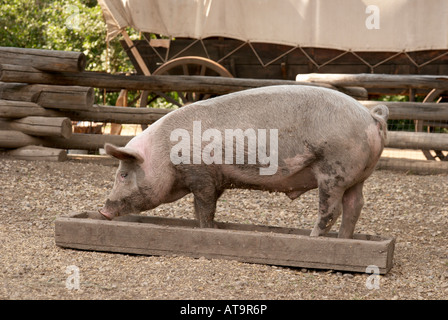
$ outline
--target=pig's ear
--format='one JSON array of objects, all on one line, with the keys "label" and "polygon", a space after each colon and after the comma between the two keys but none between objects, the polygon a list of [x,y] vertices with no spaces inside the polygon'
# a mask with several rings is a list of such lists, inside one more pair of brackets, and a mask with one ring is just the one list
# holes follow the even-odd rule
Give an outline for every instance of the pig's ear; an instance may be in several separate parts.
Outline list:
[{"label": "pig's ear", "polygon": [[104,147],[105,150],[107,154],[119,160],[126,161],[137,161],[137,163],[142,163],[144,160],[140,154],[133,150],[125,147],[117,147],[111,144],[107,143],[106,143]]}]

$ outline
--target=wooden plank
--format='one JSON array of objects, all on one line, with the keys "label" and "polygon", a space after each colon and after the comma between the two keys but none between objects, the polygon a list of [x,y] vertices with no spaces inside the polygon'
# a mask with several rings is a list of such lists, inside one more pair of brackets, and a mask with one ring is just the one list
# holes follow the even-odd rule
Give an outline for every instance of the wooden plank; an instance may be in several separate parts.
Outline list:
[{"label": "wooden plank", "polygon": [[[146,108],[123,108],[111,106],[94,105],[90,108],[83,110],[78,109],[74,110],[70,110],[66,109],[62,111],[52,110],[47,110],[34,103],[28,102],[5,100],[0,100],[0,117],[9,118],[21,118],[27,116],[37,116],[58,117],[65,116],[75,121],[85,121],[108,122],[127,124],[151,124],[172,110],[170,109]],[[400,102],[364,101],[358,101],[369,109],[379,104],[385,104],[389,109],[389,120],[400,119],[425,120],[431,121],[438,120],[448,120],[448,103],[436,103]]]},{"label": "wooden plank", "polygon": [[94,90],[90,87],[69,86],[47,85],[42,85],[38,84],[30,85],[23,83],[4,83],[0,82],[0,99],[17,101],[21,101],[37,103],[39,106],[47,108],[66,109],[86,109],[92,107],[94,100]]},{"label": "wooden plank", "polygon": [[149,76],[151,75],[151,73],[140,55],[139,51],[134,47],[132,41],[129,36],[126,30],[124,28],[121,32],[121,33],[125,41],[129,48],[131,48],[131,52],[136,60],[138,64],[144,75]]},{"label": "wooden plank", "polygon": [[41,139],[26,134],[19,131],[11,130],[0,130],[0,148],[18,148],[23,147],[29,145],[40,145]]},{"label": "wooden plank", "polygon": [[120,161],[107,155],[100,155],[78,154],[74,154],[69,152],[69,154],[67,154],[67,159],[74,162],[87,163],[93,163],[101,165],[118,167]]},{"label": "wooden plank", "polygon": [[84,120],[102,122],[108,122],[126,124],[151,124],[153,123],[168,113],[175,109],[143,108],[125,108],[114,106],[110,106],[94,105],[94,107],[87,110],[73,110],[68,114],[72,120]]},{"label": "wooden plank", "polygon": [[[130,76],[122,75],[113,75],[105,73],[93,72],[71,73],[64,72],[52,73],[42,72],[34,68],[22,66],[2,64],[0,67],[0,81],[9,82],[24,82],[36,84],[46,84],[69,85],[114,89],[128,89],[166,92],[175,90],[185,92],[200,92],[207,93],[224,94],[256,87],[285,84],[296,85],[304,84],[320,86],[316,84],[301,83],[295,81],[273,80],[247,79],[226,78],[222,77],[192,76],[170,76],[158,75],[154,76],[134,75]],[[323,87],[332,88],[328,84]]]},{"label": "wooden plank", "polygon": [[[74,73],[64,72],[50,73],[42,72],[34,68],[22,66],[2,64],[0,67],[0,81],[7,82],[24,82],[34,84],[67,85],[114,89],[145,90],[156,92],[180,91],[181,92],[196,92],[218,94],[225,94],[252,88],[276,85],[303,85],[323,87],[338,90],[335,86],[327,84],[314,83],[285,80],[257,79],[230,78],[226,77],[200,76],[179,76],[155,75],[151,76],[137,75],[128,76],[124,75],[113,75],[105,73],[91,72]],[[366,99],[363,89],[356,89],[352,94],[358,98],[359,92],[364,93],[359,99]],[[344,87],[344,93],[351,95],[351,86]]]},{"label": "wooden plank", "polygon": [[0,129],[5,130],[15,130],[20,131],[27,134],[35,136],[55,136],[62,137],[68,139],[72,134],[72,124],[70,119],[66,117],[45,117],[30,116],[15,120],[6,120],[0,119]]},{"label": "wooden plank", "polygon": [[448,150],[448,134],[444,133],[437,133],[415,132],[388,131],[388,140],[385,146],[390,148],[407,149],[434,150]]},{"label": "wooden plank", "polygon": [[156,121],[163,116],[173,110],[171,109],[147,108],[124,108],[113,106],[108,106],[94,105],[90,108],[83,110],[78,109],[74,110],[66,109],[62,111],[45,109],[34,103],[30,102],[6,100],[0,100],[0,117],[5,118],[22,118],[28,116],[61,117],[67,117],[74,121],[84,121],[107,122],[126,124],[150,124]]},{"label": "wooden plank", "polygon": [[236,260],[244,262],[299,267],[364,272],[367,266],[376,264],[383,275],[392,267],[393,254],[395,239],[366,235],[356,235],[356,239],[338,239],[334,233],[324,237],[309,237],[310,230],[275,227],[220,223],[216,229],[197,228],[196,221],[191,220],[129,215],[111,221],[99,220],[98,213],[90,212],[74,216],[57,218],[55,224],[55,241],[58,246],[77,249],[149,255],[178,255]]},{"label": "wooden plank", "polygon": [[134,136],[98,134],[89,134],[73,133],[69,139],[65,139],[60,137],[46,137],[45,139],[41,139],[43,146],[65,149],[97,150],[100,148],[103,148],[105,143],[111,143],[118,146],[125,146]]},{"label": "wooden plank", "polygon": [[412,120],[439,120],[448,120],[448,103],[432,103],[410,102],[398,102],[376,101],[359,101],[360,103],[368,108],[372,108],[377,105],[380,104],[386,105],[389,109],[389,120],[411,119]]},{"label": "wooden plank", "polygon": [[86,57],[82,52],[62,51],[53,50],[33,49],[9,47],[0,47],[0,61],[6,61],[9,63],[24,66],[29,66],[44,71],[55,71],[78,72],[83,71],[86,65]]},{"label": "wooden plank", "polygon": [[47,147],[62,149],[98,150],[99,148],[103,148],[106,142],[119,146],[125,146],[134,136],[100,135],[102,134],[85,134],[73,133],[69,139],[66,139],[62,137],[53,137],[53,136],[42,138],[29,135],[19,131],[11,130],[0,130],[0,148],[18,148],[30,145],[39,145]]},{"label": "wooden plank", "polygon": [[36,103],[23,101],[4,100],[0,100],[0,117],[5,118],[22,118],[28,116],[45,116],[50,117],[57,116],[63,116],[63,114],[55,110],[48,110],[39,106]]},{"label": "wooden plank", "polygon": [[302,74],[296,76],[296,80],[299,81],[311,83],[324,83],[336,86],[359,86],[367,88],[401,88],[442,89],[448,90],[448,76],[436,75],[418,75],[414,74],[406,75],[384,74],[370,74],[366,73],[362,74],[320,74],[314,73],[312,74]]},{"label": "wooden plank", "polygon": [[382,170],[380,169],[399,171],[410,172],[416,174],[428,175],[431,174],[448,174],[448,161],[419,160],[416,160],[404,158],[395,158],[381,157],[378,163],[376,168]]},{"label": "wooden plank", "polygon": [[24,160],[31,160],[36,161],[34,160],[45,161],[59,161],[59,162],[67,160],[67,154],[66,150],[36,146],[27,146],[20,148],[9,151],[7,154],[17,159]]},{"label": "wooden plank", "polygon": [[67,109],[87,109],[92,107],[95,98],[93,88],[89,87],[89,88],[73,86],[65,86],[66,90],[60,89],[64,86],[58,86],[58,88],[53,88],[56,86],[46,86],[41,92],[36,102],[39,105],[46,108]]}]

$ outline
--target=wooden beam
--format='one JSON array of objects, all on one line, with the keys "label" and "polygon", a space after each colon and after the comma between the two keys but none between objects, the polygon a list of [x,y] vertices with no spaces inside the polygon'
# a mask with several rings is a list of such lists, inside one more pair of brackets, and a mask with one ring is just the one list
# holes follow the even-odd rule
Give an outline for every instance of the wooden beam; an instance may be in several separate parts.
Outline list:
[{"label": "wooden beam", "polygon": [[[126,90],[121,90],[115,104],[115,106],[123,107],[127,107],[128,105],[128,100],[127,102],[128,96],[128,91]],[[120,135],[122,130],[122,125],[114,122],[112,124],[111,122],[110,134],[116,135]]]},{"label": "wooden beam", "polygon": [[311,74],[301,74],[296,76],[296,80],[299,81],[311,83],[324,83],[336,86],[359,86],[367,88],[404,88],[408,89],[412,88],[429,89],[435,88],[448,90],[448,76],[428,75],[413,75],[415,74],[405,75],[379,74],[323,74],[313,73]]},{"label": "wooden beam", "polygon": [[71,120],[66,117],[43,117],[30,116],[19,119],[13,120],[8,120],[0,119],[0,130],[13,130],[20,131],[27,134],[34,136],[55,136],[62,137],[66,139],[70,138],[72,134],[72,127]]},{"label": "wooden beam", "polygon": [[377,165],[377,169],[398,171],[411,172],[415,174],[448,174],[448,161],[417,160],[410,159],[404,158],[395,158],[381,157]]},{"label": "wooden beam", "polygon": [[59,161],[59,162],[67,160],[67,154],[66,150],[36,146],[27,146],[16,149],[7,152],[8,155],[20,160],[33,160],[54,161]]},{"label": "wooden beam", "polygon": [[[123,108],[112,106],[93,105],[92,108],[71,110],[67,109],[63,111],[45,109],[34,103],[18,101],[4,100],[0,100],[0,117],[7,118],[20,118],[28,116],[62,117],[66,116],[75,121],[85,121],[108,122],[126,124],[150,124],[156,121],[160,118],[173,110],[171,109],[147,108]],[[448,103],[434,103],[402,102],[362,101],[359,102],[368,108],[372,108],[378,104],[385,104],[389,109],[389,120],[402,119],[437,121],[448,120]]]},{"label": "wooden beam", "polygon": [[60,112],[52,110],[48,110],[39,106],[35,103],[23,101],[4,100],[0,100],[0,117],[5,118],[22,118],[28,116],[63,116]]},{"label": "wooden beam", "polygon": [[[53,73],[46,73],[30,67],[4,64],[0,66],[0,81],[7,82],[23,82],[35,84],[69,85],[76,86],[83,86],[99,88],[115,89],[142,90],[166,92],[170,91],[189,92],[196,92],[216,94],[225,94],[252,88],[276,85],[306,85],[311,86],[324,87],[337,90],[334,86],[327,84],[301,82],[289,80],[246,79],[240,78],[215,77],[205,76],[174,76],[160,75],[154,76],[133,75],[129,76],[123,75],[113,75],[105,73],[92,72],[72,73],[63,72]],[[360,98],[365,99],[365,95],[359,96],[363,90],[355,89],[352,93],[350,88],[343,88],[344,92]]]},{"label": "wooden beam", "polygon": [[82,52],[62,51],[52,50],[32,49],[9,47],[0,47],[0,61],[6,61],[12,64],[32,67],[44,71],[54,71],[58,72],[62,71],[67,72],[80,72],[84,70],[86,65],[86,57]]},{"label": "wooden beam", "polygon": [[103,148],[106,142],[114,144],[118,146],[125,146],[134,136],[102,135],[100,134],[81,134],[73,133],[71,137],[67,139],[60,137],[49,137],[41,138],[29,135],[19,131],[9,130],[0,130],[0,148],[9,148],[13,149],[30,145],[37,145],[54,148],[63,149],[99,150],[99,148]]},{"label": "wooden beam", "polygon": [[19,101],[32,102],[36,103],[42,107],[48,108],[65,109],[85,109],[91,107],[94,102],[94,91],[92,87],[69,86],[47,85],[42,85],[38,84],[30,85],[23,83],[4,83],[0,82],[0,99]]},{"label": "wooden beam", "polygon": [[124,108],[112,106],[108,106],[94,105],[90,108],[85,110],[66,110],[62,111],[45,109],[34,103],[18,101],[0,100],[0,118],[22,118],[28,116],[59,117],[67,117],[74,121],[84,121],[107,122],[126,124],[152,124],[166,114],[172,111],[172,109],[146,108]]},{"label": "wooden beam", "polygon": [[92,108],[84,111],[72,111],[66,114],[73,120],[83,120],[101,122],[107,122],[125,124],[151,124],[170,112],[174,109],[141,108],[125,108],[113,106],[104,106],[96,105]]},{"label": "wooden beam", "polygon": [[[85,121],[108,122],[127,124],[150,124],[156,121],[160,118],[173,110],[171,109],[147,108],[123,108],[111,106],[94,105],[90,108],[82,110],[66,110],[62,111],[45,109],[34,103],[18,101],[4,100],[0,100],[0,117],[7,118],[20,118],[28,116],[63,117],[68,117],[72,120],[77,121]],[[402,119],[437,121],[448,120],[448,103],[434,103],[402,102],[362,101],[359,102],[368,108],[372,108],[378,104],[385,104],[389,109],[389,120]]]},{"label": "wooden beam", "polygon": [[389,109],[389,119],[392,120],[406,119],[417,120],[426,120],[435,121],[448,120],[448,103],[430,103],[408,102],[396,102],[374,101],[359,101],[360,103],[368,108],[372,108],[377,105],[380,104],[386,105]]},{"label": "wooden beam", "polygon": [[448,134],[440,133],[411,132],[388,131],[388,142],[386,143],[386,147],[393,148],[406,149],[429,150],[448,150]]},{"label": "wooden beam", "polygon": [[299,267],[364,272],[369,265],[376,265],[382,275],[386,273],[392,268],[395,239],[368,235],[356,234],[353,239],[339,239],[334,232],[324,237],[309,237],[310,230],[255,225],[226,223],[217,223],[217,228],[198,228],[197,222],[192,220],[130,215],[109,221],[100,220],[98,212],[88,212],[83,214],[57,218],[55,222],[55,245],[66,248],[149,255],[181,255],[199,258],[238,260],[244,262]]},{"label": "wooden beam", "polygon": [[132,53],[140,68],[145,76],[150,76],[151,74],[146,64],[143,60],[140,54],[137,49],[134,45],[128,34],[124,28],[121,32],[121,33],[127,45],[130,49]]},{"label": "wooden beam", "polygon": [[45,146],[63,149],[71,149],[94,150],[98,150],[99,148],[103,148],[105,143],[111,143],[118,146],[125,146],[134,136],[125,136],[98,134],[81,134],[73,133],[69,139],[65,139],[58,137],[49,137],[44,140],[42,144]]},{"label": "wooden beam", "polygon": [[0,148],[8,148],[13,149],[22,147],[30,145],[41,145],[41,139],[26,134],[19,131],[9,130],[0,130]]}]

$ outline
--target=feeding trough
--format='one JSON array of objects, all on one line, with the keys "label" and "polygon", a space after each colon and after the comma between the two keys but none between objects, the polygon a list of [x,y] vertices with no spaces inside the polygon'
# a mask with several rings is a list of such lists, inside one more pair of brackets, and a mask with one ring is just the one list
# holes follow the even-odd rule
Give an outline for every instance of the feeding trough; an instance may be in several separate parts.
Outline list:
[{"label": "feeding trough", "polygon": [[196,220],[179,219],[137,215],[130,215],[117,218],[111,221],[103,220],[98,212],[86,212],[58,218],[55,223],[55,245],[65,248],[121,253],[162,256],[179,255],[199,258],[235,260],[250,263],[309,268],[359,272],[365,272],[368,266],[377,266],[380,274],[386,274],[392,267],[395,239],[373,235],[355,234],[353,239],[339,239],[335,232],[323,237],[309,237],[310,230],[256,225],[216,222],[217,228],[199,228]]}]

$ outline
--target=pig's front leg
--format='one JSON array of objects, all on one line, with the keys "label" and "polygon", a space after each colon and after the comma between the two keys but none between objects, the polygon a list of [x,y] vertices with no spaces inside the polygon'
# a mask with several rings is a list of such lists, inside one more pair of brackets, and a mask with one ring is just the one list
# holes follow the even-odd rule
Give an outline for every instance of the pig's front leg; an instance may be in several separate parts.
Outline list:
[{"label": "pig's front leg", "polygon": [[216,204],[218,199],[222,192],[216,191],[214,187],[210,186],[211,187],[202,188],[197,190],[193,190],[194,200],[194,206],[196,219],[199,221],[199,226],[202,228],[215,228],[214,219],[216,208]]},{"label": "pig's front leg", "polygon": [[318,236],[325,235],[331,228],[341,213],[342,207],[342,197],[345,190],[339,187],[329,188],[327,187],[328,183],[319,183],[319,208],[318,219],[310,235],[311,236]]},{"label": "pig's front leg", "polygon": [[342,220],[338,236],[340,238],[352,238],[354,232],[355,226],[360,215],[364,202],[362,191],[364,182],[360,182],[345,191],[343,198],[343,209]]}]

